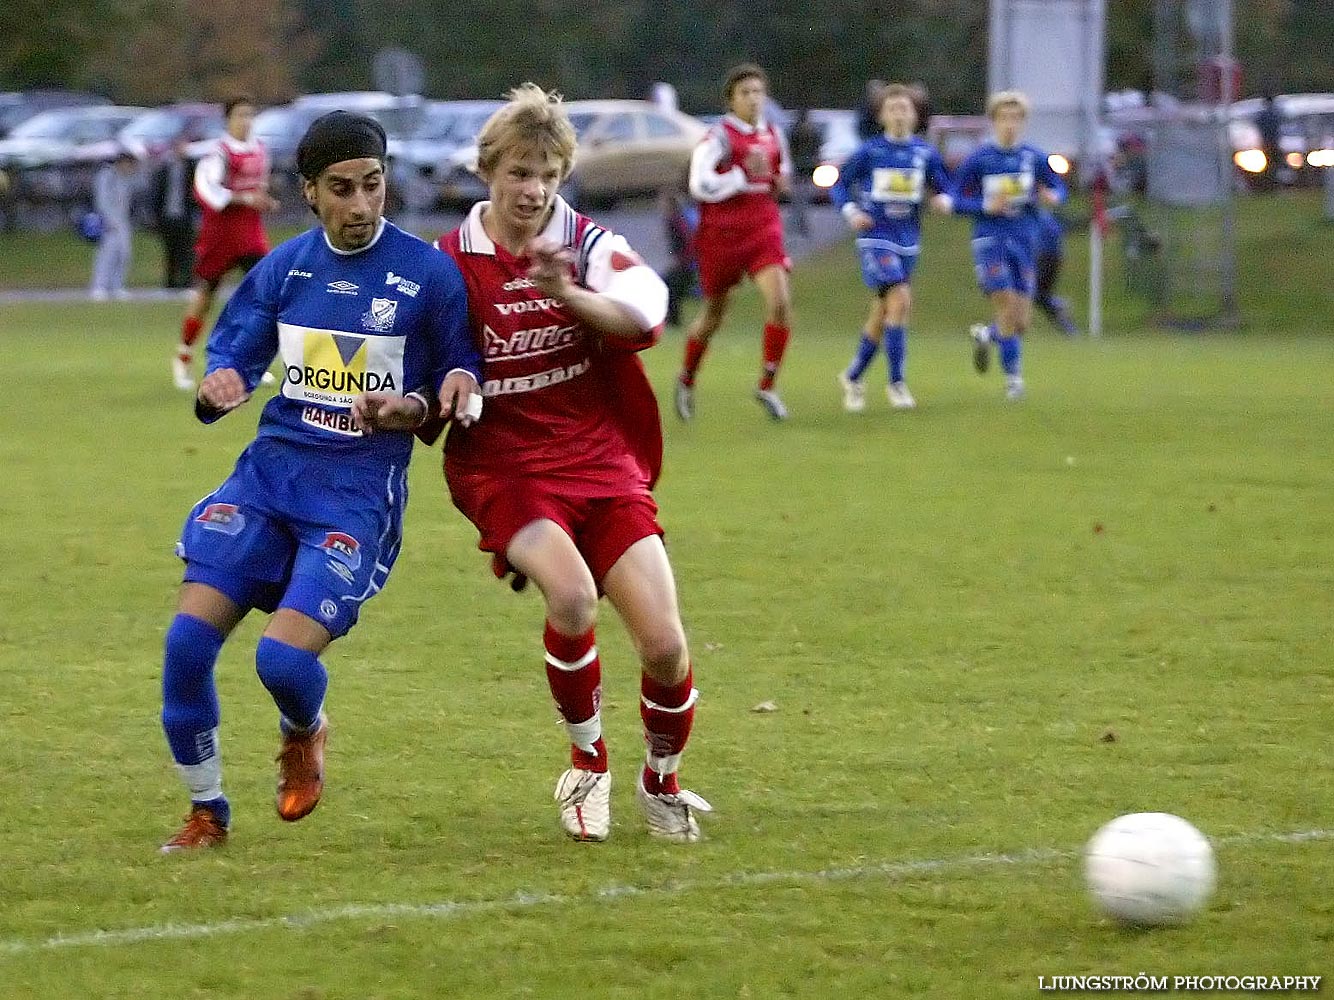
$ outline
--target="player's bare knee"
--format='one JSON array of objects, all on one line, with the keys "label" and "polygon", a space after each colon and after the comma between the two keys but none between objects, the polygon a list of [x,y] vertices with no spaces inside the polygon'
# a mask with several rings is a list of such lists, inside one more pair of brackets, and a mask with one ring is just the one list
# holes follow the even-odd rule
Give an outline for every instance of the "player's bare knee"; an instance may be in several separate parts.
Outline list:
[{"label": "player's bare knee", "polygon": [[688,668],[688,653],[684,635],[678,626],[654,631],[649,634],[636,637],[644,672],[661,684],[676,684],[685,678]]},{"label": "player's bare knee", "polygon": [[566,635],[580,635],[592,628],[596,620],[597,606],[597,590],[590,577],[586,580],[574,580],[562,581],[544,591],[547,607],[547,618],[557,630]]}]

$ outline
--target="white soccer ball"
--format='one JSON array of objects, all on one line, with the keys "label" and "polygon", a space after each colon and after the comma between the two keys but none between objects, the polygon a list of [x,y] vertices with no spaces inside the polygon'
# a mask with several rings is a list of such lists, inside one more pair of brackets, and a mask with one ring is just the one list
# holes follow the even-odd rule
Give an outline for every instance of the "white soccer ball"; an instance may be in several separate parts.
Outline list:
[{"label": "white soccer ball", "polygon": [[1120,816],[1099,829],[1085,848],[1085,873],[1088,887],[1098,905],[1109,916],[1125,924],[1149,926],[1187,923],[1206,903],[1214,890],[1216,869],[1212,848],[1201,832],[1184,819],[1167,813],[1137,813]]}]

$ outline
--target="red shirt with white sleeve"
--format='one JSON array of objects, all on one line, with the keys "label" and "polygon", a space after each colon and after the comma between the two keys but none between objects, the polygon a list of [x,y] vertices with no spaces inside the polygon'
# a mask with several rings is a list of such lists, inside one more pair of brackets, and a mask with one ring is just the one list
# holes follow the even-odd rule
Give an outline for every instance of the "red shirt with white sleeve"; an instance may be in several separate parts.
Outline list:
[{"label": "red shirt with white sleeve", "polygon": [[700,229],[757,229],[781,224],[775,196],[778,177],[792,176],[792,163],[785,138],[779,130],[762,119],[753,126],[729,113],[707,133],[692,155],[689,182],[691,194],[701,203]]},{"label": "red shirt with white sleeve", "polygon": [[197,252],[200,258],[236,257],[267,253],[269,249],[260,210],[236,202],[236,196],[244,192],[266,191],[269,179],[269,156],[263,144],[257,140],[244,142],[224,133],[214,149],[200,160],[195,173],[194,193],[203,209]]},{"label": "red shirt with white sleeve", "polygon": [[476,204],[463,224],[437,242],[459,265],[468,290],[470,323],[483,359],[483,417],[471,427],[452,425],[446,445],[445,471],[452,488],[467,477],[541,479],[555,484],[562,495],[587,498],[612,497],[644,491],[656,480],[661,463],[662,440],[656,401],[635,351],[655,342],[666,314],[666,286],[621,237],[601,227],[557,198],[552,217],[541,236],[571,250],[575,283],[614,299],[634,313],[646,335],[634,343],[602,335],[585,325],[528,278],[529,258],[512,254],[489,238],[480,219],[489,202]]}]

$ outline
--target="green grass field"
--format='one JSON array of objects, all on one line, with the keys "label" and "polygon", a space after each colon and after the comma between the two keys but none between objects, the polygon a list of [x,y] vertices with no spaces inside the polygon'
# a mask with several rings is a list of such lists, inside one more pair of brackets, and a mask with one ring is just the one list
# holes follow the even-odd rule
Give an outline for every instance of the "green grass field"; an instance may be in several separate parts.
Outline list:
[{"label": "green grass field", "polygon": [[[1005,406],[999,377],[973,374],[963,331],[980,314],[961,225],[937,223],[920,276],[909,363],[918,412],[891,413],[877,384],[865,415],[843,414],[835,380],[866,306],[847,246],[805,263],[795,275],[798,326],[783,385],[794,419],[774,427],[748,397],[759,355],[754,295],[747,290],[703,372],[695,425],[667,424],[667,470],[658,492],[703,698],[683,776],[715,804],[706,842],[688,849],[648,841],[630,794],[640,749],[636,668],[615,616],[604,619],[605,721],[617,780],[613,839],[593,847],[563,841],[549,796],[565,755],[541,669],[539,598],[513,595],[489,576],[470,527],[445,502],[436,453],[417,455],[405,549],[390,585],[349,638],[329,650],[331,738],[325,801],[307,821],[283,825],[271,807],[276,715],[252,668],[259,619],[244,624],[220,660],[226,782],[236,815],[229,847],[200,857],[159,857],[185,806],[158,725],[160,651],[180,572],[171,547],[188,506],[219,482],[252,434],[258,406],[203,429],[167,378],[175,305],[0,305],[0,341],[10,393],[0,411],[0,515],[11,551],[0,593],[0,990],[3,998],[512,998],[1027,997],[1052,975],[1334,974],[1333,642],[1333,268],[1314,199],[1251,203],[1243,219],[1246,326],[1240,333],[1186,336],[1152,330],[1112,273],[1107,338],[1066,342],[1039,322],[1026,347],[1030,399]],[[1208,912],[1186,929],[1130,934],[1097,917],[1083,894],[1077,851],[1103,821],[1139,809],[1181,813],[1215,840],[1221,883]],[[647,358],[664,401],[681,348],[675,334]],[[1077,290],[1083,263],[1077,246],[1068,291]]]}]

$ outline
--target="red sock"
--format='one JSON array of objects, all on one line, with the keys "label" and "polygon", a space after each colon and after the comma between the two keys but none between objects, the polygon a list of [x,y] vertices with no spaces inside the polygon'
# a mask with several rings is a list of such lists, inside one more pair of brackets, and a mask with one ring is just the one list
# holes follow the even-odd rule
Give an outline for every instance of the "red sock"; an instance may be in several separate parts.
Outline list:
[{"label": "red sock", "polygon": [[682,383],[688,386],[693,385],[696,373],[709,346],[708,341],[692,336],[687,339],[685,350],[681,379]]},{"label": "red sock", "polygon": [[765,324],[763,336],[763,372],[758,387],[763,390],[769,390],[773,388],[786,349],[790,338],[790,331],[788,327],[771,324]]},{"label": "red sock", "polygon": [[[186,316],[182,322],[181,343],[183,348],[189,348],[196,342],[203,325],[202,319],[194,316]],[[181,355],[188,357],[190,352],[183,350]]]},{"label": "red sock", "polygon": [[685,678],[676,685],[665,685],[644,674],[641,681],[641,712],[649,758],[642,773],[645,789],[651,794],[680,792],[677,774],[681,755],[688,741],[694,719],[694,706],[699,694],[693,687],[693,672],[689,667]]},{"label": "red sock", "polygon": [[602,739],[600,721],[601,671],[592,628],[583,635],[572,637],[561,634],[548,622],[545,629],[546,671],[550,689],[571,740],[571,759],[574,767],[604,773],[608,768],[606,749]]}]

